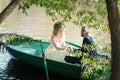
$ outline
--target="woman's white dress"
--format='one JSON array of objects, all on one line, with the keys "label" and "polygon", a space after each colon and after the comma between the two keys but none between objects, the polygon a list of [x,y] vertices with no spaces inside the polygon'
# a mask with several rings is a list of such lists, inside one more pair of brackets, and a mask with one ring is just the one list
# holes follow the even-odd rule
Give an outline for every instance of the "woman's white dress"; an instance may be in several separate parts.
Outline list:
[{"label": "woman's white dress", "polygon": [[[62,62],[65,62],[64,57],[65,59],[65,56],[69,54],[68,51],[64,50],[57,50],[54,46],[52,42],[51,42],[50,46],[45,50],[45,57],[48,59],[54,60]],[[56,41],[57,46],[62,47],[62,43],[64,42],[64,39],[59,42],[56,37],[54,37],[55,43]]]}]

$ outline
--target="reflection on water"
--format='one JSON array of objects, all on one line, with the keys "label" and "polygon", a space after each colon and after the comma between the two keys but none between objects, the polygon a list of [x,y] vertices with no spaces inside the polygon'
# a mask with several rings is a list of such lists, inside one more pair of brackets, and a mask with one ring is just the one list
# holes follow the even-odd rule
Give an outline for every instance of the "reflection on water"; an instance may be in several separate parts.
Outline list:
[{"label": "reflection on water", "polygon": [[[45,72],[43,70],[39,70],[28,65],[14,59],[11,59],[8,64],[8,66],[6,74],[4,75],[4,79],[5,77],[8,78],[12,78],[7,80],[46,80]],[[50,73],[49,71],[49,74],[50,80],[76,80],[74,79],[73,79],[59,75],[58,75],[54,73]]]},{"label": "reflection on water", "polygon": [[4,80],[6,79],[1,79],[1,77],[5,78],[7,76],[5,75],[4,77],[5,72],[6,74],[7,62],[8,62],[10,58],[8,53],[2,53],[0,48],[0,80]]},{"label": "reflection on water", "polygon": [[0,72],[1,74],[4,70],[5,71],[7,65],[7,61],[8,62],[10,58],[8,53],[1,53],[0,51]]}]

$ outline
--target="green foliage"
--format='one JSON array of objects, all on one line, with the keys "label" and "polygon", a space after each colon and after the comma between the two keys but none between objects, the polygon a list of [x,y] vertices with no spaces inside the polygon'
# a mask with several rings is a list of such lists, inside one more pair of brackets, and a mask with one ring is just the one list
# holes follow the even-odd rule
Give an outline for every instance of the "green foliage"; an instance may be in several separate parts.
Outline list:
[{"label": "green foliage", "polygon": [[45,10],[47,15],[51,16],[53,21],[58,20],[56,19],[61,18],[61,21],[68,21],[72,19],[73,23],[74,23],[79,26],[88,25],[89,27],[93,27],[97,29],[99,28],[101,32],[102,31],[107,31],[109,30],[108,25],[107,16],[105,0],[22,0],[24,1],[20,4],[19,9],[20,9],[25,13],[27,14],[27,9],[28,9],[33,5],[38,6],[36,7],[41,7]]},{"label": "green foliage", "polygon": [[96,46],[92,45],[89,45],[86,44],[82,45],[82,50],[83,48],[86,52],[86,53],[79,51],[81,50],[74,51],[76,52],[71,52],[71,54],[77,57],[82,57],[80,61],[81,65],[82,65],[81,68],[82,71],[81,74],[82,79],[93,80],[110,80],[111,68],[111,63],[110,65],[111,60],[112,59],[108,56],[98,54],[98,56],[93,56],[95,55],[91,54],[91,50],[92,51],[96,49]]},{"label": "green foliage", "polygon": [[81,8],[77,10],[76,13],[77,18],[74,22],[75,24],[81,26],[86,25],[90,27],[92,27],[98,29],[99,29],[100,32],[109,31],[107,18],[107,14],[106,9],[105,0],[82,0],[81,2],[81,0],[77,3],[78,5],[79,8]]},{"label": "green foliage", "polygon": [[104,49],[103,47],[103,52],[110,53],[111,53],[111,44],[107,45]]},{"label": "green foliage", "polygon": [[94,50],[96,49],[96,47],[93,43],[92,45],[85,44],[81,46],[83,47],[83,49],[89,53]]},{"label": "green foliage", "polygon": [[120,0],[118,0],[118,5],[119,13],[120,15]]},{"label": "green foliage", "polygon": [[33,39],[29,37],[23,35],[11,34],[13,35],[8,34],[1,37],[3,37],[3,40],[0,42],[9,44],[13,42],[18,42],[23,43],[32,41]]},{"label": "green foliage", "polygon": [[104,56],[94,56],[94,57],[89,55],[89,53],[78,52],[74,53],[76,56],[79,56],[77,55],[82,56],[82,58],[80,62],[81,62],[82,66],[81,70],[82,69],[81,75],[82,79],[87,80],[85,79],[90,80],[110,80],[111,68],[111,64],[110,63],[111,59],[106,59],[106,57]]},{"label": "green foliage", "polygon": [[62,21],[69,21],[67,20],[71,19],[71,15],[74,11],[73,12],[74,8],[75,10],[74,5],[76,1],[77,0],[70,0],[72,1],[66,0],[23,0],[23,2],[19,5],[19,9],[22,9],[23,13],[26,13],[27,14],[26,10],[30,8],[32,5],[36,5],[38,7],[43,7],[41,8],[45,9],[47,15],[51,16],[53,21],[57,19],[59,14],[59,17],[62,17],[63,18]]},{"label": "green foliage", "polygon": [[111,68],[110,61],[102,58],[100,57],[89,58],[83,57],[82,61],[80,61],[84,64],[83,67],[83,72],[81,74],[83,79],[84,78],[97,80],[101,79],[99,80],[109,80],[110,76]]}]

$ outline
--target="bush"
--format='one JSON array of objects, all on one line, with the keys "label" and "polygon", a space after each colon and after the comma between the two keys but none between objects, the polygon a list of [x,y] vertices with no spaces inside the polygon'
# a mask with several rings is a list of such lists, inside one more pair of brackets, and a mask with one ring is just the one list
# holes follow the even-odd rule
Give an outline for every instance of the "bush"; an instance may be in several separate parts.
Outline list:
[{"label": "bush", "polygon": [[78,56],[78,55],[81,56],[82,56],[81,62],[80,60],[82,66],[81,69],[82,70],[81,75],[82,79],[84,79],[87,80],[85,79],[92,80],[110,80],[111,68],[111,63],[110,65],[111,59],[106,56],[102,55],[96,56],[90,56],[89,53],[77,52],[73,53]]},{"label": "bush", "polygon": [[5,34],[1,34],[2,38],[1,43],[4,43],[9,44],[14,42],[18,42],[23,43],[32,41],[33,39],[27,36],[21,35],[19,35],[15,33],[3,33]]}]

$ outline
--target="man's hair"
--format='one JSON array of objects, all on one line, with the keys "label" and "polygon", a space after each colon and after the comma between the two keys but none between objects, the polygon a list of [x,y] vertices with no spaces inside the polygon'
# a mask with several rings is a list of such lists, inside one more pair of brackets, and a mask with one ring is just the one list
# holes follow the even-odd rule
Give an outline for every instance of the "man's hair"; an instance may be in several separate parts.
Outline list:
[{"label": "man's hair", "polygon": [[80,29],[83,30],[87,27],[85,26],[84,26]]}]

